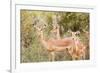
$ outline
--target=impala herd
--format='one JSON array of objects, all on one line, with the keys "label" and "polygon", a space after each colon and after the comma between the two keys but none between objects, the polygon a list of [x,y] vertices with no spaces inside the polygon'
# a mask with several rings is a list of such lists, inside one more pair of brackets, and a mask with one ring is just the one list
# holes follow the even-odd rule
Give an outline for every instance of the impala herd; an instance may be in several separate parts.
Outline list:
[{"label": "impala herd", "polygon": [[65,51],[66,51],[66,56],[68,52],[68,54],[70,54],[72,60],[77,60],[75,59],[79,60],[83,60],[86,59],[86,53],[87,49],[86,45],[83,44],[83,42],[81,42],[77,35],[81,33],[79,31],[75,32],[73,32],[70,30],[67,32],[71,34],[71,36],[69,37],[66,36],[65,38],[62,38],[60,34],[60,27],[57,23],[56,17],[54,17],[53,20],[53,25],[52,23],[53,28],[50,33],[54,35],[55,36],[48,39],[47,39],[45,35],[44,37],[44,31],[45,27],[38,25],[40,26],[36,25],[40,23],[38,23],[35,25],[34,26],[35,30],[36,29],[37,36],[39,36],[40,40],[40,41],[43,46],[49,53],[49,61],[55,61],[56,57],[56,52]]},{"label": "impala herd", "polygon": [[45,39],[47,38],[44,36],[44,32],[42,28],[40,28],[35,25],[36,26],[34,26],[37,32],[37,34],[40,38],[40,41],[43,46],[49,53],[49,61],[55,61],[55,59],[56,55],[55,57],[56,54],[54,53],[62,51],[66,51],[66,53],[69,53],[71,57],[72,60],[77,60],[75,59],[79,60],[83,60],[86,59],[86,46],[81,42],[79,38],[77,38],[77,34],[81,33],[79,31],[77,32],[67,31],[71,33],[71,36],[70,37],[62,38],[61,39],[59,31],[59,27],[58,25],[55,29],[54,27],[51,32],[54,32],[56,36],[56,38]]}]

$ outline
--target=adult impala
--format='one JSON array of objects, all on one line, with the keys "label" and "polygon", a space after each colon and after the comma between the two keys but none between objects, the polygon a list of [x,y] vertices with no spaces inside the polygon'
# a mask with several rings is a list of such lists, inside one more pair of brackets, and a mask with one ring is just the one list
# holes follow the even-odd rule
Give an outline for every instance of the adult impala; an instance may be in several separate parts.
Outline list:
[{"label": "adult impala", "polygon": [[80,41],[79,37],[75,36],[81,32],[77,31],[77,32],[67,31],[70,32],[74,41],[74,44],[75,46],[73,50],[71,48],[71,52],[69,48],[69,52],[71,55],[73,60],[76,59],[80,60],[81,59],[85,59],[86,57],[86,50],[87,50],[85,45]]},{"label": "adult impala", "polygon": [[[73,44],[72,48],[67,48],[68,51],[67,52],[71,55],[72,59],[72,60],[79,59],[85,59],[86,53],[86,46],[82,43],[77,35],[81,33],[79,31],[73,32],[70,30],[67,31],[70,33],[71,33],[71,37],[69,37],[73,39]],[[54,30],[50,31],[56,34],[56,39],[61,39],[60,32],[59,25],[55,25],[57,26],[53,25],[53,29]]]},{"label": "adult impala", "polygon": [[74,40],[73,39],[69,37],[62,39],[46,39],[45,35],[44,37],[43,29],[36,26],[33,26],[36,28],[38,36],[40,37],[40,40],[42,44],[47,50],[50,54],[49,59],[50,61],[54,61],[55,59],[55,52],[64,51],[68,50],[67,49],[67,48],[71,48],[71,50],[74,46]]}]

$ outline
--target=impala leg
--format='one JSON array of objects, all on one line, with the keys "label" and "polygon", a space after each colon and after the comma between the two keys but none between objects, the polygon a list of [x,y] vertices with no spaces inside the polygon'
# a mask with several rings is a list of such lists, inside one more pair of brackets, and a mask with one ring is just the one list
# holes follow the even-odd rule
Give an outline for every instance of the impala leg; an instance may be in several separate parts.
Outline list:
[{"label": "impala leg", "polygon": [[49,61],[51,61],[51,56],[50,51],[48,57],[49,57]]},{"label": "impala leg", "polygon": [[50,52],[49,57],[49,61],[55,61],[55,52]]},{"label": "impala leg", "polygon": [[85,60],[85,55],[86,57],[85,52],[85,50],[82,57],[83,60]]},{"label": "impala leg", "polygon": [[49,54],[49,61],[52,61],[52,56],[50,51]]},{"label": "impala leg", "polygon": [[53,61],[55,61],[55,52],[51,52],[52,60]]},{"label": "impala leg", "polygon": [[84,57],[84,61],[86,59],[86,55],[87,51],[85,46]]},{"label": "impala leg", "polygon": [[74,50],[76,48],[72,47],[69,49],[69,52],[71,56],[72,60],[76,60],[76,56]]},{"label": "impala leg", "polygon": [[81,59],[84,60],[85,60],[86,56],[86,50],[84,49],[82,50]]},{"label": "impala leg", "polygon": [[72,60],[76,60],[76,58],[73,54],[72,56]]}]

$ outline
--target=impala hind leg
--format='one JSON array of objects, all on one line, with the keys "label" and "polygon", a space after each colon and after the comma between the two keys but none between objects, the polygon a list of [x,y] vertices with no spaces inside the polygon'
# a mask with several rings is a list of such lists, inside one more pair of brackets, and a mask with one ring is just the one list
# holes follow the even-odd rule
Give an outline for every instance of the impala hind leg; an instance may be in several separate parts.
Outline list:
[{"label": "impala hind leg", "polygon": [[76,60],[76,56],[72,55],[72,60]]},{"label": "impala hind leg", "polygon": [[85,60],[86,58],[86,56],[85,51],[82,56],[82,60]]},{"label": "impala hind leg", "polygon": [[48,57],[49,61],[52,61],[51,56],[51,54],[50,51]]},{"label": "impala hind leg", "polygon": [[71,60],[71,58],[72,58],[70,53],[69,52],[68,48],[66,48],[66,60]]}]

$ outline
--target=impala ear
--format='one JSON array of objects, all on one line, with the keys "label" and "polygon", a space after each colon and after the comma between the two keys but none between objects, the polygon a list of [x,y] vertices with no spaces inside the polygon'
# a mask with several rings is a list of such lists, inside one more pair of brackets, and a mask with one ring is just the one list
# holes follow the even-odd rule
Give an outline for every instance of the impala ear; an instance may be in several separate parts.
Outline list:
[{"label": "impala ear", "polygon": [[44,24],[43,28],[44,30],[47,26],[48,25]]},{"label": "impala ear", "polygon": [[78,31],[77,30],[76,35],[80,34],[80,31]]},{"label": "impala ear", "polygon": [[33,22],[32,26],[34,27],[35,25]]},{"label": "impala ear", "polygon": [[68,33],[72,33],[71,29],[68,29]]}]

